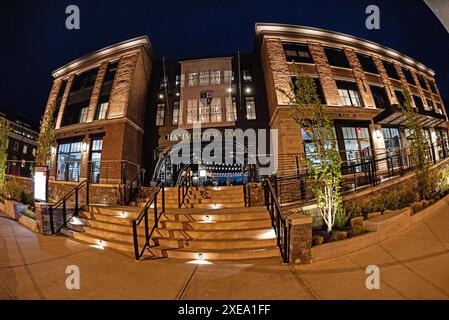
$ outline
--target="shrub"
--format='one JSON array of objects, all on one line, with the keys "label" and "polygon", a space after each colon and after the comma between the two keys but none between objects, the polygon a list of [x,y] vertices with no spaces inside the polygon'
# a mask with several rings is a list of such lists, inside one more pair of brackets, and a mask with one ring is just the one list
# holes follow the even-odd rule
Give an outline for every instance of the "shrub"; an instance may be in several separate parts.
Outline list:
[{"label": "shrub", "polygon": [[348,237],[348,233],[345,231],[332,231],[331,238],[330,236],[330,241],[337,241],[346,239]]},{"label": "shrub", "polygon": [[435,199],[431,199],[430,201],[429,199],[429,206],[433,205],[434,203],[435,205],[436,200]]},{"label": "shrub", "polygon": [[363,227],[360,225],[353,225],[351,228],[350,232],[350,236],[356,236],[362,234],[364,231]]},{"label": "shrub", "polygon": [[423,208],[427,208],[429,205],[429,201],[428,200],[424,200],[422,201],[423,207]]},{"label": "shrub", "polygon": [[34,220],[36,220],[36,215],[34,211],[27,209],[23,212],[23,216],[24,215]]},{"label": "shrub", "polygon": [[315,235],[313,238],[313,245],[319,245],[323,244],[324,240],[324,237],[323,237],[319,235]]},{"label": "shrub", "polygon": [[363,224],[363,217],[356,217],[352,218],[350,222],[351,222],[351,226],[353,227],[354,226],[362,226]]},{"label": "shrub", "polygon": [[33,194],[27,191],[22,184],[16,182],[11,180],[10,180],[6,182],[5,193],[6,198],[29,205],[34,205],[34,199]]},{"label": "shrub", "polygon": [[412,204],[411,207],[413,211],[413,213],[416,213],[422,210],[423,210],[423,203],[421,202],[416,202]]}]

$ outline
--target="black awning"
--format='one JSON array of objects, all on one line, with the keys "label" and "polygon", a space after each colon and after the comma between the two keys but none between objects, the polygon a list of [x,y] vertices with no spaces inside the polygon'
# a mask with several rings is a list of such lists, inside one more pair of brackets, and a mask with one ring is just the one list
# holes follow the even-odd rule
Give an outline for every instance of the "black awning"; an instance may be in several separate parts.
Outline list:
[{"label": "black awning", "polygon": [[[398,106],[394,105],[387,108],[381,113],[374,118],[375,122],[382,125],[388,125],[401,126],[405,125],[406,119],[404,113]],[[446,121],[445,116],[436,112],[419,109],[418,112],[418,116],[420,125],[424,127],[433,127],[437,126]]]}]

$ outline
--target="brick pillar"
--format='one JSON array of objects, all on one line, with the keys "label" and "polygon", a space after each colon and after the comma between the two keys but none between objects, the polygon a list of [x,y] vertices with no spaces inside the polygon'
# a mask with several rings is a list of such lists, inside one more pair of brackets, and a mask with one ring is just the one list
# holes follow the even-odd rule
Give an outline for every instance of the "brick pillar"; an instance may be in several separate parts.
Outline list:
[{"label": "brick pillar", "polygon": [[398,101],[394,92],[394,88],[383,65],[382,60],[377,56],[372,55],[372,57],[375,64],[378,70],[385,88],[386,90],[387,95],[390,101],[390,104],[398,104]]},{"label": "brick pillar", "polygon": [[126,110],[129,100],[131,88],[133,77],[138,59],[138,54],[137,53],[125,56],[121,58],[118,66],[110,96],[108,111],[108,118],[115,118],[124,116],[126,114]]},{"label": "brick pillar", "polygon": [[[411,93],[410,88],[408,83],[402,71],[402,70],[401,66],[397,63],[394,63],[394,66],[400,78],[401,83],[403,87],[408,89],[411,95]],[[411,100],[412,107],[416,108],[417,107],[415,104],[414,99]]]},{"label": "brick pillar", "polygon": [[418,90],[420,96],[422,100],[423,105],[425,110],[429,110],[429,108],[427,104],[426,98],[424,94],[423,88],[421,86],[417,76],[414,70],[410,69],[412,76],[413,77]]},{"label": "brick pillar", "polygon": [[326,56],[323,48],[319,44],[315,43],[309,43],[309,48],[317,69],[319,75],[322,88],[328,105],[335,106],[341,106],[340,98],[335,80],[334,79],[334,75]]},{"label": "brick pillar", "polygon": [[289,255],[289,259],[290,263],[295,263],[306,264],[312,262],[312,217],[306,216],[302,214],[298,213],[294,213],[287,218],[290,229],[290,238]]},{"label": "brick pillar", "polygon": [[358,59],[356,54],[353,50],[348,48],[344,48],[345,52],[353,71],[354,77],[363,100],[365,107],[370,108],[376,108],[375,104],[369,85],[368,81],[366,77],[363,69]]},{"label": "brick pillar", "polygon": [[277,39],[265,39],[263,45],[261,59],[262,57],[262,65],[266,65],[265,71],[266,77],[266,82],[268,90],[268,99],[270,103],[270,116],[274,115],[275,108],[280,104],[290,104],[289,98],[277,89],[281,89],[288,93],[291,93],[291,89],[290,85],[291,81],[291,74],[286,60],[284,51],[281,40]]},{"label": "brick pillar", "polygon": [[48,205],[47,203],[40,203],[36,202],[35,205],[36,220],[37,230],[40,233],[44,235],[51,235],[50,218],[49,212]]},{"label": "brick pillar", "polygon": [[75,77],[75,76],[73,73],[68,79],[64,94],[63,95],[59,110],[59,111],[56,122],[55,129],[59,129],[61,127],[63,118],[64,111],[66,106],[69,94],[70,93],[72,84]]},{"label": "brick pillar", "polygon": [[104,77],[106,73],[108,65],[108,62],[103,62],[100,66],[98,72],[90,100],[88,111],[87,121],[88,123],[94,121],[95,114],[96,110],[99,100],[102,86]]}]

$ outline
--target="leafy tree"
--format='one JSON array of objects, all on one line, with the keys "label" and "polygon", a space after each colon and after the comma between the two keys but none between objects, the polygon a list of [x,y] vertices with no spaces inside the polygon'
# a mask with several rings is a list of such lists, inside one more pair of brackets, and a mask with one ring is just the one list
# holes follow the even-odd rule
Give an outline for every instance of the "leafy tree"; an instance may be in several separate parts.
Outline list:
[{"label": "leafy tree", "polygon": [[405,98],[404,104],[399,104],[406,118],[406,127],[409,131],[411,136],[410,143],[410,150],[416,176],[417,180],[417,190],[421,199],[425,199],[429,197],[431,192],[431,184],[429,178],[429,164],[426,155],[426,146],[427,144],[423,133],[423,129],[419,122],[419,118],[417,113],[412,105],[412,98],[410,92],[403,86],[402,93]]},{"label": "leafy tree", "polygon": [[305,76],[296,68],[296,78],[292,84],[293,95],[280,88],[278,90],[287,96],[291,103],[292,109],[291,116],[307,133],[310,137],[313,148],[315,152],[313,161],[306,157],[304,159],[310,176],[311,186],[317,202],[317,208],[327,227],[327,233],[331,232],[334,224],[341,227],[346,224],[348,217],[346,216],[342,201],[340,183],[342,175],[341,170],[342,161],[338,150],[332,117],[325,106],[322,105],[317,93],[317,89],[313,80],[309,77]]},{"label": "leafy tree", "polygon": [[55,139],[55,114],[56,103],[51,103],[46,111],[43,116],[40,123],[40,131],[38,139],[38,146],[36,154],[36,165],[41,166],[45,166],[50,159],[51,153],[51,148],[54,143]]},{"label": "leafy tree", "polygon": [[5,118],[1,118],[0,121],[0,191],[3,192],[5,187],[5,182],[6,184],[5,178],[7,162],[9,139],[8,135],[10,130],[10,126],[9,121]]}]

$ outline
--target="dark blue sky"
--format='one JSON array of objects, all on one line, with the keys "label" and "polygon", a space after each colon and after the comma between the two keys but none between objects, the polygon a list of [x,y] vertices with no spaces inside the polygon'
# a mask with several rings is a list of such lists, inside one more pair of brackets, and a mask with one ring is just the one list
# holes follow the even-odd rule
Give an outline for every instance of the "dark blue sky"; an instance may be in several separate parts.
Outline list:
[{"label": "dark blue sky", "polygon": [[[342,32],[368,39],[395,49],[416,59],[436,71],[437,83],[444,97],[447,107],[449,100],[449,34],[422,0],[391,0],[387,1],[363,0],[239,0],[216,1],[212,0],[173,1],[103,0],[61,1],[39,0],[28,1],[12,0],[2,0],[0,6],[0,42],[2,46],[0,64],[0,108],[21,113],[37,124],[43,111],[52,84],[51,71],[78,57],[108,45],[141,35],[148,35],[160,55],[170,58],[233,53],[237,51],[248,52],[252,50],[254,42],[254,22],[290,23],[318,27]],[[67,30],[65,26],[65,7],[71,4],[79,5],[81,13],[81,30]],[[366,30],[365,25],[365,8],[372,3],[380,7],[381,21],[381,30]]]}]

